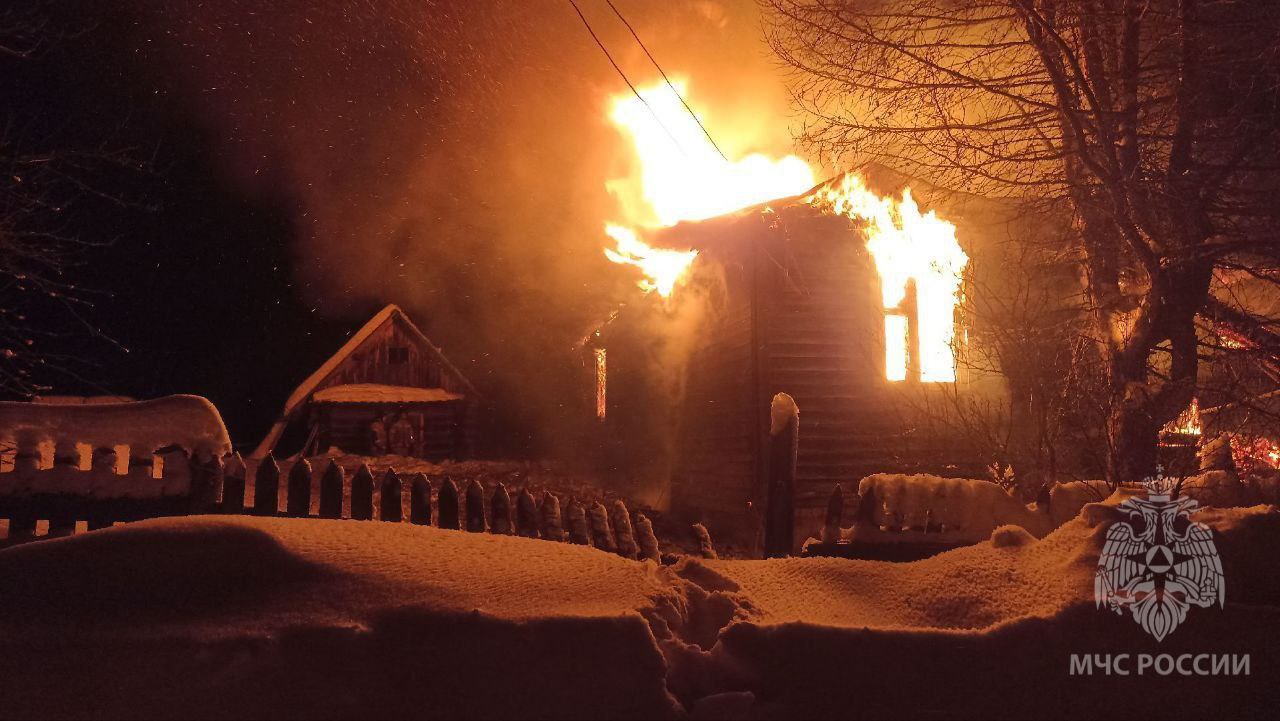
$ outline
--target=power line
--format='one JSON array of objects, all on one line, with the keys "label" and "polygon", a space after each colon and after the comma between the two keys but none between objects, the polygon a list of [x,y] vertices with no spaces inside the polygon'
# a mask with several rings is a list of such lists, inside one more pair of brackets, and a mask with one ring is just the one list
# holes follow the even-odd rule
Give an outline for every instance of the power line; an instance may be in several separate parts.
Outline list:
[{"label": "power line", "polygon": [[644,44],[633,27],[614,4],[612,0],[606,0],[607,4],[626,27],[636,42],[654,66],[659,72],[669,88],[674,93],[688,113],[694,120],[717,152],[725,161],[730,161],[716,143],[706,127],[702,123],[674,85],[660,65]]},{"label": "power line", "polygon": [[680,151],[687,158],[688,154],[675,136],[665,124],[654,109],[640,93],[611,55],[606,47],[590,25],[587,19],[575,1],[576,0],[568,0],[593,39],[602,51],[614,69],[619,74],[635,96],[641,102]]}]

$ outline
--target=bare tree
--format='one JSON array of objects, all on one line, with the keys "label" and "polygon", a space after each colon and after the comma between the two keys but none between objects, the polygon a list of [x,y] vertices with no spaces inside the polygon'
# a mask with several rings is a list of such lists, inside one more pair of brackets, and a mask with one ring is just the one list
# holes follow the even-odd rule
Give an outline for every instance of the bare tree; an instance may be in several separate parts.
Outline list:
[{"label": "bare tree", "polygon": [[[92,197],[116,204],[143,205],[138,201],[112,190],[114,178],[147,170],[149,164],[136,160],[130,150],[102,147],[85,150],[53,147],[16,128],[23,124],[12,113],[0,114],[0,396],[28,397],[45,390],[50,375],[77,376],[75,359],[45,345],[61,336],[106,338],[84,315],[99,295],[71,281],[71,270],[87,259],[90,248],[110,243],[108,239],[86,237],[73,229],[68,219],[77,212],[79,203]],[[42,50],[49,40],[66,40],[52,31],[37,2],[0,11],[0,63],[24,63]]]},{"label": "bare tree", "polygon": [[766,0],[766,35],[777,55],[791,68],[794,97],[807,115],[801,138],[827,157],[879,160],[952,189],[1006,196],[1058,207],[1071,219],[1070,250],[1081,265],[1091,340],[1105,370],[1107,478],[1114,483],[1139,479],[1154,467],[1159,429],[1187,406],[1195,392],[1203,347],[1196,321],[1237,326],[1254,349],[1273,339],[1274,322],[1216,292],[1223,279],[1240,272],[1269,283],[1277,280],[1275,228],[1280,110],[1280,3],[1188,0],[905,0],[860,2],[833,0]]}]

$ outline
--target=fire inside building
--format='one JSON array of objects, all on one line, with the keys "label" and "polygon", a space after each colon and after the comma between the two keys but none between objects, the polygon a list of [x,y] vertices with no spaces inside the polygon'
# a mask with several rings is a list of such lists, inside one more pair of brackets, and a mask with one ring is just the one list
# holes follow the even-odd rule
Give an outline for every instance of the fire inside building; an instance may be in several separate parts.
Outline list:
[{"label": "fire inside building", "polygon": [[933,472],[950,476],[982,477],[986,461],[946,428],[928,427],[917,412],[939,393],[984,394],[1003,393],[1003,385],[964,360],[973,319],[963,318],[961,299],[992,269],[977,261],[1015,233],[1033,231],[1025,218],[1005,212],[996,201],[946,195],[946,220],[918,204],[944,200],[924,184],[873,166],[838,177],[801,196],[770,202],[706,220],[676,224],[649,237],[656,251],[689,253],[689,277],[676,292],[647,281],[657,292],[621,309],[584,340],[583,364],[590,372],[600,442],[631,463],[644,458],[669,478],[671,509],[714,526],[722,534],[750,533],[759,526],[759,509],[764,491],[770,399],[780,391],[792,395],[800,409],[800,443],[796,482],[797,516],[817,516],[834,484],[885,471]]}]

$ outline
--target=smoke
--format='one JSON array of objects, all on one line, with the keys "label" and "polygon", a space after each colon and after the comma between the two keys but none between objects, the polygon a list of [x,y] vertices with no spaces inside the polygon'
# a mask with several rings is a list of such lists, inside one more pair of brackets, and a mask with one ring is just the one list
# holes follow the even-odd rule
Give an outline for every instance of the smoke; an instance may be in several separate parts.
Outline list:
[{"label": "smoke", "polygon": [[[508,417],[507,431],[522,441],[546,441],[531,429],[551,429],[577,408],[575,394],[590,395],[568,362],[574,341],[615,306],[639,294],[631,269],[610,264],[602,255],[604,222],[632,220],[604,183],[638,172],[626,141],[607,121],[609,99],[628,91],[566,1],[424,3],[386,1],[302,3],[216,2],[166,3],[150,11],[153,34],[218,139],[228,173],[249,193],[286,199],[296,207],[295,287],[324,314],[358,323],[377,305],[398,302]],[[614,0],[669,75],[687,77],[689,99],[730,158],[754,151],[782,154],[791,151],[785,89],[761,36],[755,4],[738,2],[649,3]],[[581,0],[582,11],[633,82],[639,85],[660,79],[626,29],[602,0]]]}]

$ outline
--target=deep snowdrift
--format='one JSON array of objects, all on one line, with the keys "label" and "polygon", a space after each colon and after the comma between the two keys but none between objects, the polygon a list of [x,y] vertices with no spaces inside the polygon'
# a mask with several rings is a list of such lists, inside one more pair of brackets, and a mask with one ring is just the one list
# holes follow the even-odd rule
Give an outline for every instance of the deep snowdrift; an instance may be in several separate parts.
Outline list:
[{"label": "deep snowdrift", "polygon": [[[1274,682],[1280,635],[1280,589],[1272,563],[1280,544],[1280,514],[1265,508],[1201,513],[1215,528],[1227,575],[1227,609],[1200,609],[1159,646],[1130,621],[1093,608],[1092,581],[1102,530],[1113,509],[1089,505],[1083,515],[1038,542],[1016,527],[999,529],[991,541],[908,565],[812,558],[765,561],[685,561],[671,568],[627,560],[585,547],[518,538],[369,522],[201,517],[152,521],[0,551],[0,690],[5,716],[572,717],[891,715],[971,716],[1267,715],[1279,700]],[[1251,677],[1070,677],[1067,664],[1071,653],[1251,653]]]}]

